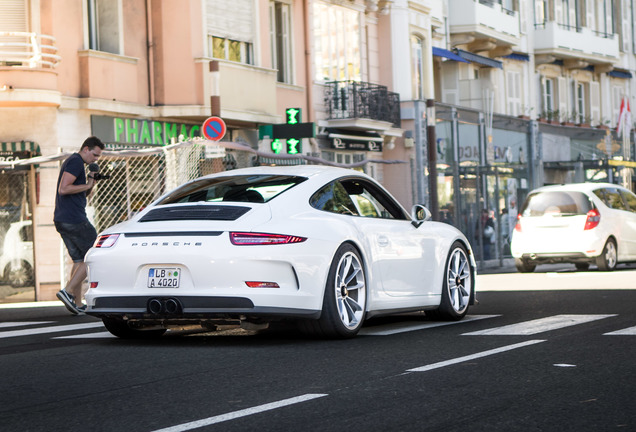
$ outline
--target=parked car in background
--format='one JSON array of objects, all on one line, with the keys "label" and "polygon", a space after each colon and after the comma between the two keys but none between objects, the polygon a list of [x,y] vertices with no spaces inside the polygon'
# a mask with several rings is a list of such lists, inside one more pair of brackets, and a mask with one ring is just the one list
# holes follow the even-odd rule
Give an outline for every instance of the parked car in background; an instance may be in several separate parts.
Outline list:
[{"label": "parked car in background", "polygon": [[3,246],[2,255],[0,255],[0,275],[4,283],[8,283],[14,287],[30,286],[34,282],[33,259],[33,247],[32,224],[32,220],[25,220],[11,223],[4,239]]},{"label": "parked car in background", "polygon": [[572,263],[580,270],[587,270],[591,264],[595,264],[601,271],[613,271],[617,264],[623,262],[636,261],[636,195],[622,186],[606,183],[581,183],[575,184],[548,186],[533,190],[528,196],[520,211],[512,238],[511,251],[519,272],[532,272],[537,265],[547,263]]},{"label": "parked car in background", "polygon": [[189,324],[211,329],[218,325],[233,324],[252,329],[267,326],[270,321],[293,320],[305,332],[325,337],[344,338],[355,336],[367,317],[422,310],[437,317],[454,320],[463,319],[474,300],[475,263],[469,242],[461,232],[452,226],[430,220],[430,211],[415,205],[410,214],[381,186],[371,178],[357,171],[323,166],[246,168],[210,175],[185,184],[161,197],[128,221],[109,228],[99,235],[94,247],[87,254],[89,290],[86,295],[87,313],[101,318],[109,332],[124,338],[161,336],[169,327]]}]

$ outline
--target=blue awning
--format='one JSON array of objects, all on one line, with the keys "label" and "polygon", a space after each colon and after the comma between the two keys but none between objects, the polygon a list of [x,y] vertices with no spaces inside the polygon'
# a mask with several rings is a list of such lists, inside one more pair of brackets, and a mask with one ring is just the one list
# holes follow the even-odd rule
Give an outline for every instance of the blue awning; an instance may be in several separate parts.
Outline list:
[{"label": "blue awning", "polygon": [[525,54],[514,53],[504,56],[504,58],[520,61],[528,61],[530,60],[529,56]]},{"label": "blue awning", "polygon": [[609,76],[616,78],[630,79],[632,78],[632,74],[628,71],[613,70],[608,73]]},{"label": "blue awning", "polygon": [[436,47],[432,47],[432,52],[433,56],[447,58],[447,59],[462,62],[468,63],[468,61],[462,58],[456,54],[451,51],[444,49]]},{"label": "blue awning", "polygon": [[466,51],[458,49],[456,49],[456,54],[465,60],[470,62],[480,64],[484,66],[496,68],[503,69],[503,63],[500,61]]}]

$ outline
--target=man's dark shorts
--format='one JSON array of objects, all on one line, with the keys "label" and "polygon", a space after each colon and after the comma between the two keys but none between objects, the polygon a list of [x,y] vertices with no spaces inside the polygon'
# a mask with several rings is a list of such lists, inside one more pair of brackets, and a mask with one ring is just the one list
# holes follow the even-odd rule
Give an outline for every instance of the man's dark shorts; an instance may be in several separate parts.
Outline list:
[{"label": "man's dark shorts", "polygon": [[55,222],[56,229],[60,234],[68,251],[69,254],[74,262],[83,262],[86,254],[93,245],[97,237],[97,232],[90,222],[86,221],[86,222],[75,224],[59,222]]}]

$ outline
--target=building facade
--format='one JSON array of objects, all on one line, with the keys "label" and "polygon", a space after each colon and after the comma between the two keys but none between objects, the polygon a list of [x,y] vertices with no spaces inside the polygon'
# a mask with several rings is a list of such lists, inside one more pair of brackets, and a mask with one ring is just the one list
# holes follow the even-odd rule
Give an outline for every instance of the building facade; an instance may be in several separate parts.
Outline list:
[{"label": "building facade", "polygon": [[[1,270],[0,298],[49,300],[64,282],[67,256],[51,219],[60,160],[92,134],[101,137],[109,152],[104,160],[113,175],[109,183],[100,184],[89,210],[99,229],[132,215],[171,185],[189,177],[172,177],[187,164],[191,176],[257,164],[305,163],[302,156],[363,170],[383,183],[405,206],[434,200],[440,219],[459,226],[473,241],[474,219],[482,208],[494,211],[499,228],[497,258],[506,257],[506,239],[516,211],[530,189],[546,183],[605,180],[632,184],[633,140],[632,121],[620,136],[616,130],[622,101],[633,101],[636,91],[632,78],[636,70],[635,4],[633,0],[232,0],[4,0],[0,5],[0,233],[4,259],[21,265]],[[207,146],[189,162],[180,162],[160,148],[199,138],[203,121],[210,116],[222,117],[227,126],[223,149]],[[315,135],[292,144],[258,132],[263,126],[285,122],[286,108],[299,108],[300,121],[315,123]],[[126,159],[121,152],[157,148],[157,159]],[[30,259],[10,250],[31,247]]]}]

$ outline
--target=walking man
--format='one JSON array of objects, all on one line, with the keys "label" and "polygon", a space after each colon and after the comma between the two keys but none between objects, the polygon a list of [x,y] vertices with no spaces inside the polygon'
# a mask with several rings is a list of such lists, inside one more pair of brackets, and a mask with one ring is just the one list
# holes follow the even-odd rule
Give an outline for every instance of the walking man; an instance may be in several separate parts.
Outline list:
[{"label": "walking man", "polygon": [[95,184],[95,179],[91,173],[87,178],[84,165],[96,162],[101,155],[104,145],[99,139],[93,136],[86,139],[82,145],[79,152],[74,153],[64,161],[60,170],[57,185],[54,219],[56,229],[60,234],[73,262],[70,279],[66,287],[58,292],[56,296],[73,315],[83,314],[86,308],[82,303],[82,284],[87,275],[87,271],[84,257],[95,241],[97,236],[96,230],[87,218],[86,211],[87,197]]}]

